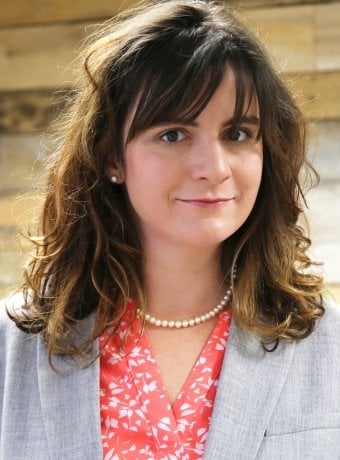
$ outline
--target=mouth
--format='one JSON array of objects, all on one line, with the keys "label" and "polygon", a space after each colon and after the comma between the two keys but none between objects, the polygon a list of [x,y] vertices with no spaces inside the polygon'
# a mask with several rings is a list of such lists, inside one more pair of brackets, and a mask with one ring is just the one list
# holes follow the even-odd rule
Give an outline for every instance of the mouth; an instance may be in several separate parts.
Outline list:
[{"label": "mouth", "polygon": [[216,198],[208,198],[210,199],[204,198],[182,199],[178,199],[179,202],[190,205],[195,207],[206,208],[217,208],[221,207],[225,205],[229,202],[233,200],[233,198],[222,198],[218,197]]}]

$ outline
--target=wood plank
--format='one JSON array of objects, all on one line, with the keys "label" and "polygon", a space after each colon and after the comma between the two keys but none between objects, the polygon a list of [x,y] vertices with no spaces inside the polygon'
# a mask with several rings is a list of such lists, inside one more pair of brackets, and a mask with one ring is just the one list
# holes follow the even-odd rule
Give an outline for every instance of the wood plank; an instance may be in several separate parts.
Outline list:
[{"label": "wood plank", "polygon": [[316,54],[315,47],[315,6],[310,5],[283,8],[272,8],[253,10],[247,12],[248,23],[258,31],[258,36],[265,43],[277,66],[287,72],[304,72],[312,71],[315,67]]},{"label": "wood plank", "polygon": [[30,194],[20,194],[9,196],[0,196],[0,227],[10,227],[23,228],[29,225],[34,225],[37,219],[42,204],[42,200],[41,196]]},{"label": "wood plank", "polygon": [[2,2],[1,8],[0,27],[4,27],[22,25],[28,25],[46,23],[52,23],[70,21],[83,21],[111,17],[115,15],[120,11],[136,3],[139,0],[77,0],[47,0],[12,0]]},{"label": "wood plank", "polygon": [[[47,130],[52,120],[64,106],[63,97],[67,95],[66,88],[63,93],[50,91],[35,91],[0,93],[0,133],[7,134],[11,134],[40,133]],[[340,71],[334,72],[324,72],[300,74],[286,74],[286,80],[296,95],[304,113],[311,119],[315,120],[320,119],[340,119]]]},{"label": "wood plank", "polygon": [[65,98],[67,91],[39,90],[34,91],[24,91],[0,93],[0,133],[14,134],[45,131],[56,116],[64,106]]},{"label": "wood plank", "polygon": [[69,64],[77,57],[77,46],[86,35],[88,23],[74,24],[4,29],[0,30],[0,90],[19,90],[36,88],[43,89],[69,86],[73,80],[73,74]]},{"label": "wood plank", "polygon": [[242,0],[225,0],[227,3],[242,9],[245,8],[251,8],[266,7],[277,6],[279,7],[284,6],[288,6],[310,4],[324,3],[322,4],[330,3],[334,3],[340,0]]},{"label": "wood plank", "polygon": [[340,69],[340,3],[337,4],[321,5],[316,6],[316,16],[315,20],[316,26],[315,38],[316,42],[316,48],[317,62],[316,66],[317,70],[325,71],[335,69]]},{"label": "wood plank", "polygon": [[[335,4],[263,8],[246,11],[247,23],[259,31],[259,36],[264,40],[278,65],[284,68],[285,72],[309,72],[319,70],[340,69],[340,54],[337,49],[340,41],[340,2]],[[53,25],[6,29],[0,30],[0,91],[21,90],[39,88],[39,89],[68,87],[73,79],[72,69],[69,65],[77,55],[77,48],[83,37],[92,30],[91,23]]]},{"label": "wood plank", "polygon": [[298,6],[283,8],[272,8],[248,10],[246,16],[250,24],[255,28],[273,56],[278,66],[283,68],[287,72],[298,72],[340,70],[340,2],[335,3]]},{"label": "wood plank", "polygon": [[36,188],[40,179],[43,181],[44,162],[50,152],[46,146],[48,139],[39,134],[21,134],[3,135],[0,136],[0,195],[8,194],[16,190],[31,189]]},{"label": "wood plank", "polygon": [[[95,1],[91,0],[72,1],[66,0],[13,0],[4,2],[1,6],[0,27],[16,26],[21,25],[47,24],[60,22],[75,21],[83,21],[106,18],[110,17],[138,2],[138,0],[99,0]],[[332,3],[339,0],[233,0],[224,0],[229,4],[239,9],[273,6],[284,6],[304,4],[327,3]]]},{"label": "wood plank", "polygon": [[330,119],[340,119],[340,71],[336,72],[328,72],[311,74],[287,75],[286,80],[296,97],[305,115],[310,119],[316,121]]},{"label": "wood plank", "polygon": [[223,0],[228,4],[241,11],[241,12],[245,9],[255,9],[269,7],[286,7],[302,5],[312,5],[320,3],[320,2],[324,4],[329,3],[334,3],[340,0],[242,0]]}]

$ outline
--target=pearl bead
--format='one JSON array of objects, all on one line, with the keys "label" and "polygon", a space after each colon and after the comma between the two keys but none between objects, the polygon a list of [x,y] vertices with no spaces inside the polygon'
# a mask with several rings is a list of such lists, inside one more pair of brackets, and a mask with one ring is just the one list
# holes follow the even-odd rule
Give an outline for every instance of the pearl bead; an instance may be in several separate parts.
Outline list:
[{"label": "pearl bead", "polygon": [[[144,317],[146,322],[147,322],[158,327],[168,328],[183,328],[192,327],[215,317],[229,302],[231,298],[232,294],[232,287],[230,286],[227,290],[225,294],[219,304],[205,314],[193,318],[182,320],[183,321],[175,320],[164,320],[158,319],[147,313],[146,313]],[[236,268],[233,273],[233,279],[237,278],[236,277]],[[138,307],[137,312],[138,314],[142,315],[141,311]]]}]

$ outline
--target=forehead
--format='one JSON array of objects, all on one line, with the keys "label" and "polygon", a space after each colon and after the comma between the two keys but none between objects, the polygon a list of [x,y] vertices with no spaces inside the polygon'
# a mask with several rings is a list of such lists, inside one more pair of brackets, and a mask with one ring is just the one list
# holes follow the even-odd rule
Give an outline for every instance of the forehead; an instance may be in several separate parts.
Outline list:
[{"label": "forehead", "polygon": [[[224,75],[219,85],[206,106],[203,111],[199,114],[198,119],[204,114],[210,114],[214,113],[218,115],[219,111],[223,116],[228,115],[231,120],[235,115],[237,103],[237,76],[232,67],[227,67]],[[255,115],[259,110],[256,94],[256,92],[251,90],[251,88],[247,88],[243,103],[243,108],[242,115],[245,115],[251,112]]]},{"label": "forehead", "polygon": [[146,78],[140,90],[128,111],[124,127],[124,139],[129,140],[138,132],[155,125],[175,120],[189,123],[198,118],[205,108],[213,102],[220,106],[221,110],[230,114],[230,118],[234,118],[236,125],[237,120],[241,120],[249,110],[258,111],[256,92],[250,72],[242,71],[227,63],[214,74],[214,69],[208,68],[202,75],[201,81],[194,81],[192,87],[189,81],[187,86],[175,81],[172,85],[172,92],[168,93],[168,97],[162,97],[162,81],[158,82],[159,76],[155,75],[154,80]]}]

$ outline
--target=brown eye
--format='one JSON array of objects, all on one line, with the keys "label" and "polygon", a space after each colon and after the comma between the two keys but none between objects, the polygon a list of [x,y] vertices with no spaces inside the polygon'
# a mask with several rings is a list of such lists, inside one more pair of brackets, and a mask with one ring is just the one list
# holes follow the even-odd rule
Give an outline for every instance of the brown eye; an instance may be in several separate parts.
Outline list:
[{"label": "brown eye", "polygon": [[181,131],[177,130],[170,130],[163,134],[162,133],[161,139],[169,143],[174,143],[183,140],[185,136]]},{"label": "brown eye", "polygon": [[228,138],[233,141],[242,141],[246,140],[249,136],[247,131],[243,129],[239,129],[234,132],[228,134]]}]

